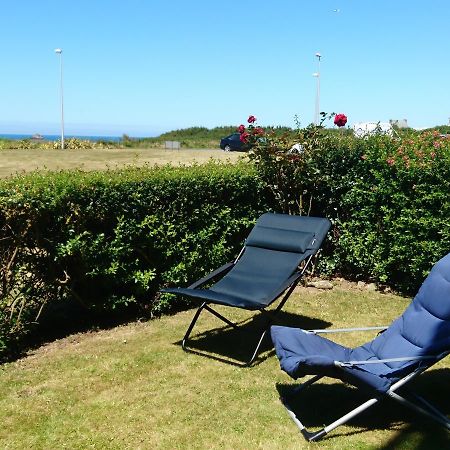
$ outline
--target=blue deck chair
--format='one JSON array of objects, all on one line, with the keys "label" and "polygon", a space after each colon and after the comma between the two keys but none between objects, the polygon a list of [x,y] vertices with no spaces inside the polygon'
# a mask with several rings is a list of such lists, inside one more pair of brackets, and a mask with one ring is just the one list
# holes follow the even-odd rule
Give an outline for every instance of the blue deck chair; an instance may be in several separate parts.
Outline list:
[{"label": "blue deck chair", "polygon": [[[272,339],[282,369],[295,379],[308,375],[315,375],[295,389],[295,394],[325,376],[336,378],[372,393],[372,398],[329,425],[316,432],[308,431],[294,413],[289,405],[289,399],[281,398],[284,405],[306,439],[310,441],[318,440],[337,427],[383,399],[390,398],[431,418],[450,430],[450,421],[445,415],[421,397],[409,390],[406,384],[450,353],[450,253],[436,263],[415,297],[404,313],[388,327],[378,327],[332,330],[304,330],[285,327],[271,326]],[[356,348],[347,348],[320,336],[318,333],[365,330],[369,329],[386,329],[372,341]]]},{"label": "blue deck chair", "polygon": [[[265,335],[273,322],[274,317],[281,309],[306,270],[314,255],[318,252],[331,224],[328,219],[314,217],[267,213],[259,218],[249,235],[242,250],[233,262],[228,263],[186,288],[168,288],[161,291],[199,299],[201,303],[188,328],[182,342],[183,349],[188,350],[186,344],[192,330],[201,312],[205,310],[211,313],[233,328],[238,328],[238,326],[212,308],[211,304],[222,305],[266,313],[268,319],[251,357],[245,366],[251,365],[255,359]],[[284,293],[283,297],[275,310],[270,312],[264,310]],[[207,288],[200,288],[219,276],[223,277]]]}]

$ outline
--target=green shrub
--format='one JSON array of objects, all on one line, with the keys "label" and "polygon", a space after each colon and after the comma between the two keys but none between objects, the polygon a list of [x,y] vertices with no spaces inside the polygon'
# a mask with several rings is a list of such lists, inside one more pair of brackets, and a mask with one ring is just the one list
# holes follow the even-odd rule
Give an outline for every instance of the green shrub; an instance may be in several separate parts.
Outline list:
[{"label": "green shrub", "polygon": [[45,175],[37,173],[4,181],[0,185],[0,224],[2,236],[0,247],[2,261],[0,318],[3,346],[25,332],[46,304],[68,297],[76,298],[90,308],[111,310],[134,304],[152,315],[180,307],[180,302],[174,303],[173,297],[156,295],[161,286],[185,284],[230,259],[242,242],[251,224],[267,207],[253,170],[248,164],[228,165],[211,163],[204,166],[174,168],[167,166],[151,169],[128,169],[115,172],[88,173],[69,171]]},{"label": "green shrub", "polygon": [[416,138],[407,139],[400,142],[387,138],[375,138],[363,143],[365,148],[350,180],[351,184],[341,198],[341,216],[339,222],[339,232],[338,251],[342,258],[341,265],[348,265],[347,270],[364,277],[370,277],[377,281],[390,284],[407,293],[415,292],[435,261],[450,251],[450,140],[441,138],[437,133],[424,133]]},{"label": "green shrub", "polygon": [[[385,136],[370,136],[364,139],[358,139],[343,133],[328,133],[321,127],[310,126],[299,130],[294,138],[288,134],[261,133],[251,126],[247,129],[253,147],[250,156],[255,162],[259,178],[267,188],[276,209],[292,213],[325,216],[331,219],[335,226],[325,246],[325,257],[320,260],[319,268],[331,272],[339,272],[348,277],[368,279],[387,284],[408,293],[416,291],[434,262],[450,251],[450,139],[441,136],[436,131],[407,136],[402,140]],[[295,141],[302,145],[302,151],[295,153],[290,150]]]},{"label": "green shrub", "polygon": [[[32,149],[41,149],[45,150],[54,149],[61,149],[61,140],[52,141],[42,140],[42,141],[30,139],[23,139],[21,140],[0,140],[0,149],[21,149],[25,150]],[[64,149],[106,149],[119,147],[119,143],[110,141],[93,141],[74,138],[67,138],[64,142]]]}]

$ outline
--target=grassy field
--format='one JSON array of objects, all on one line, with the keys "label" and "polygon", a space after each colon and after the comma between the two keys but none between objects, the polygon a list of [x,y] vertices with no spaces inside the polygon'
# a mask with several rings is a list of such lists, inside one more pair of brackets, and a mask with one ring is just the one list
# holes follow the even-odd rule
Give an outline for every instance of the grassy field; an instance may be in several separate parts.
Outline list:
[{"label": "grassy field", "polygon": [[201,163],[210,159],[235,161],[246,154],[234,152],[225,152],[219,149],[168,150],[160,148],[138,149],[106,149],[48,150],[37,149],[17,150],[0,150],[0,178],[4,178],[20,172],[28,172],[34,170],[52,170],[69,169],[98,170],[120,168],[126,165],[133,165],[138,166],[160,164],[188,164],[195,161]]},{"label": "grassy field", "polygon": [[[239,360],[250,351],[251,342],[227,327],[218,334],[207,330],[221,326],[213,316],[203,315],[194,331],[193,348],[209,352],[209,358],[183,352],[179,344],[194,311],[187,311],[148,322],[139,322],[104,330],[75,334],[40,347],[22,359],[2,366],[0,372],[0,449],[87,449],[288,449],[311,448],[338,449],[449,449],[449,433],[394,404],[385,403],[368,411],[345,426],[339,428],[318,444],[306,444],[279,402],[279,393],[291,387],[294,382],[281,371],[272,350],[268,346],[255,367],[244,369],[216,359],[232,356]],[[410,300],[395,295],[359,290],[353,285],[341,282],[331,292],[300,287],[288,303],[282,321],[290,325],[304,327],[337,327],[387,324],[404,310]],[[352,407],[362,397],[353,389],[331,379],[313,386],[298,405],[307,426],[319,427]],[[449,414],[449,386],[450,360],[442,362],[416,382],[417,388]],[[372,338],[372,333],[342,334],[337,341],[349,345],[356,345]],[[244,312],[227,310],[238,320],[245,321],[244,329],[250,330],[255,322]]]}]

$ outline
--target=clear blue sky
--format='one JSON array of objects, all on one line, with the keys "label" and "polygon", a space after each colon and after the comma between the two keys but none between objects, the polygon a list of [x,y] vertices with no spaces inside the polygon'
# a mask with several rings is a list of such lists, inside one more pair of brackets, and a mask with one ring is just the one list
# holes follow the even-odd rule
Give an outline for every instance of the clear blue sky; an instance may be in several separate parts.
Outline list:
[{"label": "clear blue sky", "polygon": [[450,114],[450,1],[362,0],[264,0],[256,1],[230,0],[220,1],[208,0],[3,0],[1,6],[0,47],[0,133],[28,133],[57,134],[59,130],[59,60],[53,49],[63,48],[65,121],[67,134],[131,135],[135,136],[154,135],[164,131],[192,126],[238,125],[253,113],[261,125],[294,125],[295,114],[305,126],[314,120],[316,80],[312,75],[317,69],[316,51],[322,53],[320,110],[347,114],[350,124],[361,121],[383,121],[406,118],[412,127],[425,127],[448,123]]}]

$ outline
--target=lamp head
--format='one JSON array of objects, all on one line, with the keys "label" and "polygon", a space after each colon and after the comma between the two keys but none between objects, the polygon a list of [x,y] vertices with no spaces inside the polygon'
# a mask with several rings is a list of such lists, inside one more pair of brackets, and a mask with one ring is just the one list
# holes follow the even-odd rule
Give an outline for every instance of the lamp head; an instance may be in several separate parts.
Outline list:
[{"label": "lamp head", "polygon": [[57,48],[53,51],[55,51],[55,53],[60,54],[62,53],[62,49],[61,48]]}]

